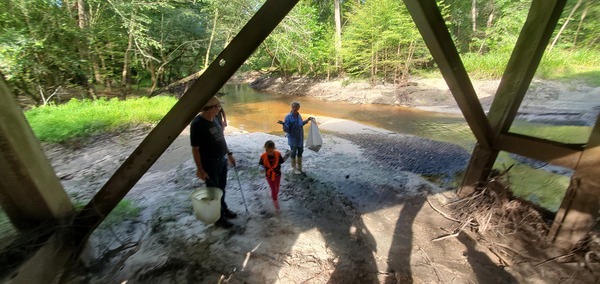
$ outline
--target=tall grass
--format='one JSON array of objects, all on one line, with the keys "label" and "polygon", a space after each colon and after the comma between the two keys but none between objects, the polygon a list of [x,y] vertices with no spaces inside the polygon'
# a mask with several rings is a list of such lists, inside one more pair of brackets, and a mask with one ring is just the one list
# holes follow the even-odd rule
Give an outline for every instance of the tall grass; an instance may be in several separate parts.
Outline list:
[{"label": "tall grass", "polygon": [[535,203],[553,212],[557,212],[563,199],[570,181],[570,177],[564,175],[552,173],[542,169],[535,169],[530,165],[522,163],[512,158],[507,152],[501,151],[493,167],[502,171],[513,165],[511,169],[508,173],[510,185],[511,189],[515,196]]},{"label": "tall grass", "polygon": [[493,52],[483,55],[473,53],[469,53],[461,55],[461,58],[466,69],[470,77],[474,79],[497,79],[501,78],[510,57],[510,52]]},{"label": "tall grass", "polygon": [[577,50],[573,51],[563,50],[553,50],[549,52],[546,52],[542,60],[542,63],[537,71],[537,75],[543,78],[552,79],[579,79],[584,81],[591,86],[600,86],[600,51],[596,50]]},{"label": "tall grass", "polygon": [[151,98],[146,97],[124,100],[113,99],[85,100],[74,99],[65,104],[44,106],[34,108],[24,113],[35,135],[40,141],[56,143],[60,143],[75,137],[83,137],[103,132],[121,129],[132,126],[157,123],[171,108],[176,102],[176,98],[164,96],[159,96]]},{"label": "tall grass", "polygon": [[127,219],[136,219],[140,214],[143,208],[139,207],[136,202],[128,199],[122,199],[102,223],[99,228],[108,228],[120,223]]},{"label": "tall grass", "polygon": [[[546,51],[537,70],[536,76],[545,79],[580,79],[592,86],[600,86],[600,50],[579,50],[573,51],[567,50],[555,49],[551,51]],[[505,69],[511,54],[511,51],[501,51],[499,52],[493,52],[483,55],[473,53],[469,53],[461,55],[462,60],[465,67],[470,76],[475,79],[500,79]]]}]

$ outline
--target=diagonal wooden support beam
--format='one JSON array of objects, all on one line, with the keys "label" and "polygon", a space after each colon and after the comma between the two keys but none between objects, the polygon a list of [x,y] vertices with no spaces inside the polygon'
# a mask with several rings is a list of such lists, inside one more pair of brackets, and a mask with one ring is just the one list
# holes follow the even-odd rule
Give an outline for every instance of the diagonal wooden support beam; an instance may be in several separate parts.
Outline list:
[{"label": "diagonal wooden support beam", "polygon": [[15,101],[2,75],[0,75],[0,203],[14,226],[19,229],[29,229],[37,227],[43,223],[47,225],[50,220],[58,220],[71,215],[74,209],[52,167],[24,116],[22,110]]},{"label": "diagonal wooden support beam", "polygon": [[528,89],[537,69],[550,39],[566,3],[566,0],[533,0],[528,16],[516,44],[510,59],[504,72],[495,97],[488,114],[488,119],[493,129],[495,138],[502,133],[506,133],[511,126],[517,112]]},{"label": "diagonal wooden support beam", "polygon": [[[510,127],[540,62],[544,51],[555,28],[558,20],[564,8],[566,0],[533,0],[527,19],[517,41],[502,78],[487,118],[492,128],[493,144],[495,144],[500,135],[506,133]],[[478,144],[474,150],[463,180],[461,188],[457,193],[461,196],[466,196],[474,191],[478,183],[487,179],[500,150],[498,147],[489,148],[482,144]]]},{"label": "diagonal wooden support beam", "polygon": [[75,217],[70,227],[64,232],[53,235],[53,241],[39,250],[37,254],[19,269],[17,276],[11,279],[11,283],[32,283],[55,282],[55,277],[61,275],[69,264],[78,258],[90,234],[115,207],[144,174],[187,126],[208,100],[219,91],[222,87],[296,4],[299,0],[267,0],[231,42],[219,55],[206,70],[124,162],[86,206]]},{"label": "diagonal wooden support beam", "polygon": [[479,100],[456,48],[450,34],[435,0],[404,0],[405,4],[439,68],[467,122],[476,139],[478,144],[486,148],[491,148],[493,144],[492,137],[492,131]]},{"label": "diagonal wooden support beam", "polygon": [[73,236],[75,244],[81,245],[91,233],[129,191],[193,119],[209,99],[220,90],[223,86],[295,5],[299,0],[267,0],[264,4],[223,51],[218,56],[165,116],[133,152],[93,198],[75,218],[73,226]]}]

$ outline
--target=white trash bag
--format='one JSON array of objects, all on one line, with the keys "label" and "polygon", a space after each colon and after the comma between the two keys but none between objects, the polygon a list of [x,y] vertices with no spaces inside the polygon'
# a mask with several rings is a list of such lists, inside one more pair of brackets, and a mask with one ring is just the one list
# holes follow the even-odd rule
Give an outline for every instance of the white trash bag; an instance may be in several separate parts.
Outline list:
[{"label": "white trash bag", "polygon": [[311,150],[317,152],[319,151],[322,145],[323,141],[317,125],[315,119],[312,119],[306,143],[306,147]]}]

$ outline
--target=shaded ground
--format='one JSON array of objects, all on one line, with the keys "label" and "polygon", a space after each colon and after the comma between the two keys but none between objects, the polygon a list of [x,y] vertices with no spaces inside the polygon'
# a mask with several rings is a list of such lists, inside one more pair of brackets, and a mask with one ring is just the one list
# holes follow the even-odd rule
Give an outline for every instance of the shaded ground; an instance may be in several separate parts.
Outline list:
[{"label": "shaded ground", "polygon": [[[279,283],[598,283],[597,262],[584,267],[573,257],[568,263],[543,249],[545,243],[535,236],[513,233],[482,236],[471,230],[464,230],[456,236],[437,241],[432,240],[456,231],[461,223],[448,219],[454,214],[447,205],[457,199],[448,187],[450,178],[464,170],[470,153],[455,145],[390,132],[335,118],[318,118],[325,143],[318,153],[306,150],[304,160],[305,176],[291,174],[289,164],[284,164],[280,199],[282,214],[274,212],[266,182],[256,166],[265,140],[272,139],[281,150],[287,149],[285,138],[261,133],[243,133],[232,126],[227,127],[227,140],[238,161],[237,171],[230,168],[226,201],[240,216],[234,220],[235,229],[227,230],[204,224],[195,219],[189,194],[196,188],[205,186],[195,178],[187,130],[183,132],[125,198],[130,209],[139,209],[139,214],[125,214],[116,209],[91,237],[90,253],[85,263],[75,269],[71,283]],[[138,129],[112,136],[107,135],[62,146],[46,146],[45,149],[65,187],[76,204],[86,203],[141,141],[148,130]],[[273,92],[314,96],[329,100],[345,100],[355,103],[375,103],[404,105],[439,111],[458,112],[457,108],[443,81],[425,80],[402,88],[356,84],[295,82],[279,85],[275,80],[262,86]],[[569,119],[581,120],[587,125],[598,112],[599,88],[587,88],[573,95],[577,102],[567,106],[569,111],[557,110],[535,100],[526,101],[526,108],[533,110],[531,119],[550,118],[554,121]],[[489,108],[497,82],[477,82],[476,87],[485,110]],[[559,89],[542,83],[534,99]],[[425,180],[421,175],[440,178],[443,187]],[[560,106],[565,96],[561,93],[548,100]]]},{"label": "shaded ground", "polygon": [[[385,131],[342,120],[324,118],[320,121],[324,139],[323,148],[317,153],[305,150],[305,176],[291,174],[285,163],[280,198],[282,212],[278,215],[274,212],[266,182],[256,166],[264,141],[271,138],[280,148],[285,149],[285,138],[261,133],[242,133],[228,126],[227,139],[238,160],[237,172],[230,169],[227,202],[240,216],[234,221],[236,228],[227,230],[204,224],[195,219],[189,195],[193,189],[202,185],[194,176],[195,169],[190,153],[188,132],[184,132],[125,198],[141,209],[141,214],[109,219],[92,236],[90,262],[77,268],[70,282],[77,283],[218,283],[470,283],[593,283],[598,275],[572,264],[561,264],[554,261],[534,266],[550,257],[534,250],[532,244],[522,243],[517,235],[494,239],[522,254],[533,255],[531,259],[526,259],[508,250],[502,256],[504,263],[490,249],[490,241],[484,242],[473,232],[462,233],[457,237],[435,242],[431,240],[455,230],[459,224],[445,218],[431,206],[449,212],[444,205],[455,199],[454,194],[405,169],[417,169],[446,159],[441,155],[431,155],[432,151],[443,150],[437,142],[410,136],[396,136]],[[146,130],[136,130],[113,137],[100,137],[85,147],[47,147],[47,151],[69,194],[79,201],[88,200],[141,140]],[[469,154],[450,145],[448,149],[458,158],[452,160],[449,169],[439,168],[441,172],[464,167]],[[382,161],[381,152],[411,150],[403,159]],[[412,143],[420,143],[426,147],[405,148]]]}]

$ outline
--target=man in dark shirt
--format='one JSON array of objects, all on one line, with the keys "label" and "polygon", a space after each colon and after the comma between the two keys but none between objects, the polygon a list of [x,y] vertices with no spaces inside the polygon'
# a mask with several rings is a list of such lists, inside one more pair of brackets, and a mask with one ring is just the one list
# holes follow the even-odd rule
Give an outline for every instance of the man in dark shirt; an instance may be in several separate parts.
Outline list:
[{"label": "man in dark shirt", "polygon": [[215,118],[221,109],[221,103],[216,97],[212,97],[203,108],[201,113],[192,121],[190,128],[190,135],[193,157],[197,168],[196,175],[199,179],[205,181],[207,187],[219,187],[223,192],[221,200],[221,217],[214,225],[227,228],[234,225],[225,219],[230,218],[235,218],[237,214],[229,210],[225,201],[225,189],[227,181],[228,160],[231,165],[235,166],[235,160],[232,153],[228,149],[222,128]]}]

